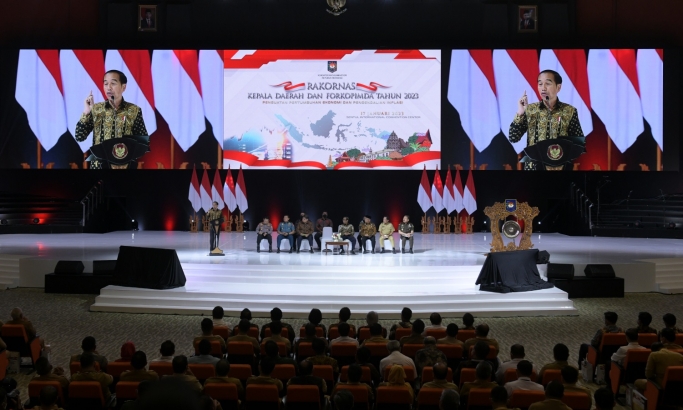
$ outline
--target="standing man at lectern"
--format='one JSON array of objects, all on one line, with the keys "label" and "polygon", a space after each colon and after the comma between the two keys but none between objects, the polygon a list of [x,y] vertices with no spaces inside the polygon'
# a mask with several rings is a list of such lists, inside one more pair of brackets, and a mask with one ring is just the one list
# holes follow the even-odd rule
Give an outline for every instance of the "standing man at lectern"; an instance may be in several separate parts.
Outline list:
[{"label": "standing man at lectern", "polygon": [[[552,70],[544,70],[539,73],[538,80],[538,90],[541,97],[541,102],[529,104],[526,91],[519,100],[516,115],[510,126],[509,139],[512,143],[520,141],[524,134],[527,133],[527,147],[547,139],[555,139],[559,137],[584,137],[576,108],[568,104],[560,102],[558,95],[562,86],[562,78],[559,73]],[[524,162],[524,170],[537,170],[541,166],[534,161]]]},{"label": "standing man at lectern", "polygon": [[210,230],[210,252],[215,253],[222,254],[223,252],[219,247],[218,249],[219,241],[221,224],[224,222],[224,218],[222,212],[218,207],[218,202],[214,201],[212,204],[212,207],[207,214],[207,219],[209,220]]},{"label": "standing man at lectern", "polygon": [[[84,110],[79,121],[76,126],[75,139],[80,142],[86,140],[90,133],[94,132],[92,145],[96,145],[113,138],[120,138],[125,135],[146,136],[147,132],[140,107],[134,104],[124,101],[123,96],[127,83],[127,77],[123,72],[116,70],[109,70],[104,74],[103,89],[108,101],[94,103],[92,90],[84,102]],[[100,169],[103,165],[96,160],[90,163],[90,169]]]}]

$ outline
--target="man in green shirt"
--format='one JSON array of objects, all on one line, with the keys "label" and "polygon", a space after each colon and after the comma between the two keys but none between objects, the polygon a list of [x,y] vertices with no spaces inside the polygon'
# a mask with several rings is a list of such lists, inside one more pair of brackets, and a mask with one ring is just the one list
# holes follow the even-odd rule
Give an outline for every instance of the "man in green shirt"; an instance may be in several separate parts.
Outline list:
[{"label": "man in green shirt", "polygon": [[[343,222],[338,228],[338,232],[343,240],[351,242],[351,249],[350,253],[355,256],[355,251],[354,251],[356,243],[356,239],[354,236],[354,226],[349,223],[349,217],[343,217]],[[342,246],[340,254],[344,254],[345,252]]]},{"label": "man in green shirt", "polygon": [[414,225],[409,222],[409,216],[404,214],[403,221],[400,225],[399,223],[398,231],[401,238],[401,244],[402,248],[400,252],[405,253],[405,245],[406,241],[409,241],[410,245],[409,253],[413,254],[414,230]]}]

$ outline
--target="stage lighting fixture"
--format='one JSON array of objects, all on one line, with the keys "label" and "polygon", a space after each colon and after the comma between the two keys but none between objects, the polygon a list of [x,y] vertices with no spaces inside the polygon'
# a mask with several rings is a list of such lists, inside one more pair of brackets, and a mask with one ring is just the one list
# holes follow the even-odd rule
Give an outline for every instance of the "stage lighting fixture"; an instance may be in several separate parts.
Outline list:
[{"label": "stage lighting fixture", "polygon": [[7,223],[9,222],[5,219],[1,219],[3,220],[0,220],[0,224],[5,225],[9,224]]},{"label": "stage lighting fixture", "polygon": [[132,226],[132,230],[137,231],[138,231],[138,222],[134,219],[133,218],[131,222]]},{"label": "stage lighting fixture", "polygon": [[35,218],[32,220],[33,224],[39,224],[40,220],[37,218]]}]

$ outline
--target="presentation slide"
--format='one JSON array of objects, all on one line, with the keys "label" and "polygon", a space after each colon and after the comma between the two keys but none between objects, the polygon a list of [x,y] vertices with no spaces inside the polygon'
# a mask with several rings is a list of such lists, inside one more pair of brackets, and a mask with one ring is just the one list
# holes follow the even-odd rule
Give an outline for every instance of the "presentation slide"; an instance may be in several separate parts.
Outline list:
[{"label": "presentation slide", "polygon": [[441,51],[435,50],[225,50],[224,55],[224,115],[223,166],[263,169],[424,169],[436,169],[441,160]]}]

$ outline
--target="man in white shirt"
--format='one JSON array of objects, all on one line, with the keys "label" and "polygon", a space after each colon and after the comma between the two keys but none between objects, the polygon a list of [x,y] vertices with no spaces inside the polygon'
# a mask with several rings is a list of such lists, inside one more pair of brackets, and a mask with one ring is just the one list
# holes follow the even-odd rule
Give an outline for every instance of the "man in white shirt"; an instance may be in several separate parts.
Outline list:
[{"label": "man in white shirt", "polygon": [[173,342],[169,340],[167,340],[161,344],[160,352],[161,356],[157,359],[151,361],[150,363],[159,362],[163,362],[172,363],[174,357],[175,351],[175,346]]},{"label": "man in white shirt", "polygon": [[215,365],[220,359],[211,355],[212,346],[210,340],[204,339],[199,342],[198,346],[199,356],[193,356],[188,358],[188,364],[210,364]]},{"label": "man in white shirt", "polygon": [[226,327],[230,327],[228,323],[224,320],[224,309],[220,306],[216,306],[212,311],[212,318],[214,326],[215,327],[219,326]]},{"label": "man in white shirt", "polygon": [[383,372],[384,367],[392,365],[411,366],[415,369],[415,364],[413,360],[409,357],[405,355],[400,352],[401,347],[399,341],[393,340],[387,343],[387,350],[389,351],[389,355],[380,361],[380,366],[379,371]]},{"label": "man in white shirt", "polygon": [[340,336],[330,341],[330,346],[340,343],[350,343],[355,344],[358,348],[359,344],[357,339],[349,337],[350,330],[350,326],[347,322],[342,322],[338,324],[337,328]]},{"label": "man in white shirt", "polygon": [[430,320],[431,324],[426,326],[425,327],[425,332],[421,335],[425,336],[426,335],[426,331],[430,329],[447,329],[445,328],[447,327],[442,325],[442,319],[440,314],[436,312],[435,312],[430,315]]},{"label": "man in white shirt", "polygon": [[[499,385],[504,385],[504,376],[506,371],[511,368],[517,369],[517,364],[521,361],[525,359],[525,350],[523,345],[519,344],[515,344],[511,346],[510,353],[511,360],[505,362],[499,365],[498,369],[496,373],[496,378]],[[536,370],[535,364],[532,369]]]},{"label": "man in white shirt", "polygon": [[544,391],[544,387],[540,384],[539,384],[530,380],[533,370],[533,365],[528,360],[522,360],[517,365],[517,370],[518,380],[504,384],[509,397],[515,390],[529,390]]},{"label": "man in white shirt", "polygon": [[626,356],[628,351],[632,349],[645,349],[645,347],[638,345],[638,330],[634,328],[630,328],[625,331],[625,333],[628,343],[626,346],[621,346],[611,357],[611,361],[622,364]]}]

